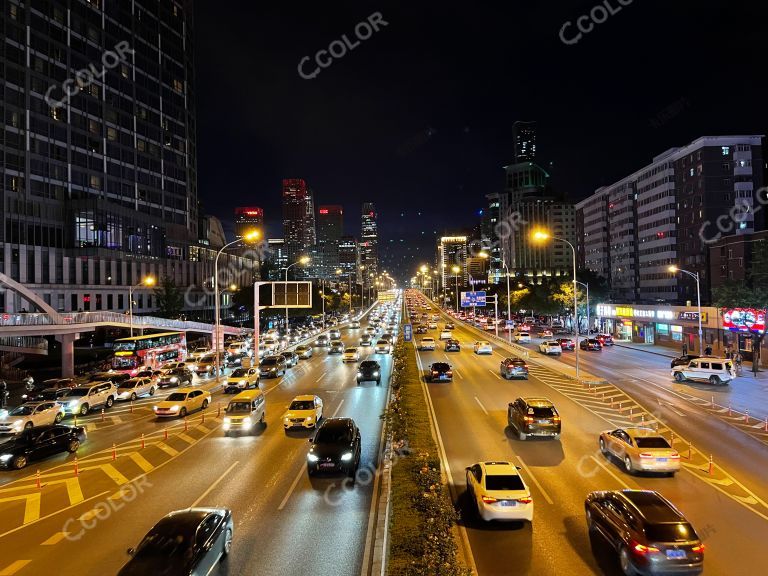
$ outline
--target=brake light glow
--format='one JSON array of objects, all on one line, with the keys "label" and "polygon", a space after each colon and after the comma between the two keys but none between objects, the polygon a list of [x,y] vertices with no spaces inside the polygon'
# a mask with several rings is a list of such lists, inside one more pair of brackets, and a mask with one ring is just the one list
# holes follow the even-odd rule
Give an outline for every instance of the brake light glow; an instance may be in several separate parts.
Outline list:
[{"label": "brake light glow", "polygon": [[680,455],[677,453],[675,453],[671,455],[670,454],[669,458],[674,459],[680,459]]},{"label": "brake light glow", "polygon": [[437,375],[438,373],[438,372],[433,370],[432,373],[433,375]]},{"label": "brake light glow", "polygon": [[526,497],[522,498],[518,498],[517,501],[517,502],[526,504],[532,502],[532,498],[530,497]]},{"label": "brake light glow", "polygon": [[526,416],[525,418],[524,416],[524,421],[528,423],[534,422],[532,421],[535,420],[531,417]]},{"label": "brake light glow", "polygon": [[446,374],[449,376],[452,376],[452,371],[448,370]]},{"label": "brake light glow", "polygon": [[554,416],[553,418],[554,422],[560,422],[561,420],[562,419],[558,416]]},{"label": "brake light glow", "polygon": [[641,554],[658,553],[659,549],[655,547],[651,547],[647,546],[637,543],[636,542],[632,549],[637,553]]},{"label": "brake light glow", "polygon": [[703,544],[699,544],[701,545],[694,546],[692,549],[693,552],[698,553],[703,553],[705,549],[705,545]]},{"label": "brake light glow", "polygon": [[483,496],[482,499],[483,502],[487,504],[491,504],[494,503],[498,501],[496,498],[489,496]]},{"label": "brake light glow", "polygon": [[640,458],[653,458],[655,457],[654,454],[650,453],[642,453],[638,456],[640,456]]}]

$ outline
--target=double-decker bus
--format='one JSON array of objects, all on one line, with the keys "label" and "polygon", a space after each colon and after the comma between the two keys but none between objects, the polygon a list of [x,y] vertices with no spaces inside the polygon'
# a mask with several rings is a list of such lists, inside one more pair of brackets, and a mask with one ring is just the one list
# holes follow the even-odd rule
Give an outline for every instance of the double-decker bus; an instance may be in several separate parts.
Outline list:
[{"label": "double-decker bus", "polygon": [[187,355],[186,340],[186,334],[182,332],[165,332],[115,340],[113,348],[112,368],[119,371],[126,371],[134,375],[143,367],[156,368],[167,361],[184,361]]}]

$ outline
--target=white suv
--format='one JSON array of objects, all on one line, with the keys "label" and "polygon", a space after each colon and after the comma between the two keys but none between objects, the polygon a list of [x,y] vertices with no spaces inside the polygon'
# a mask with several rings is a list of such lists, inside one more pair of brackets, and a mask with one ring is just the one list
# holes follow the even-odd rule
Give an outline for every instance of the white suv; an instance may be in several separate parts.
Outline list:
[{"label": "white suv", "polygon": [[737,377],[732,361],[724,358],[702,357],[690,361],[687,365],[677,366],[673,368],[672,375],[677,382],[682,382],[686,380],[706,382],[712,385],[717,385],[726,384]]},{"label": "white suv", "polygon": [[61,400],[66,413],[85,415],[91,410],[98,407],[111,408],[117,395],[117,389],[112,382],[98,382],[83,386],[72,388]]}]

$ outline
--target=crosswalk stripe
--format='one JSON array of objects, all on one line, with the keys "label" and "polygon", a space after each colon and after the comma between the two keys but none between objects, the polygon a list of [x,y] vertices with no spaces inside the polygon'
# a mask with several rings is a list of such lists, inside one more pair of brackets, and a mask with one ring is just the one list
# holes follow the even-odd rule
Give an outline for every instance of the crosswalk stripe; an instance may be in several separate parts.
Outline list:
[{"label": "crosswalk stripe", "polygon": [[69,533],[67,532],[57,532],[53,534],[53,535],[39,545],[48,546],[55,545],[63,539],[67,537]]},{"label": "crosswalk stripe", "polygon": [[32,561],[30,560],[16,560],[11,564],[0,570],[0,576],[12,576]]},{"label": "crosswalk stripe", "polygon": [[165,443],[161,441],[160,441],[155,444],[155,446],[163,451],[172,457],[177,455],[178,451],[173,448]]},{"label": "crosswalk stripe", "polygon": [[129,457],[145,472],[149,472],[154,469],[154,465],[153,465],[142,456],[142,455],[137,452],[132,452]]}]

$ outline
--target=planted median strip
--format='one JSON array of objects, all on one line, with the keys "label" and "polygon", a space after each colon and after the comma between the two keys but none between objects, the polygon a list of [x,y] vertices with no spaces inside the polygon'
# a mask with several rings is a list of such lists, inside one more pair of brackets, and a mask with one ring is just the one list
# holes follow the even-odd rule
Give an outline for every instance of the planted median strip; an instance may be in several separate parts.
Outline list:
[{"label": "planted median strip", "polygon": [[391,497],[392,505],[390,523],[388,574],[392,576],[455,576],[472,574],[469,569],[461,565],[457,557],[458,548],[454,530],[458,517],[442,479],[437,446],[431,434],[429,413],[421,387],[420,376],[415,357],[400,337],[394,351],[391,401],[386,413],[388,431],[392,439]]}]

